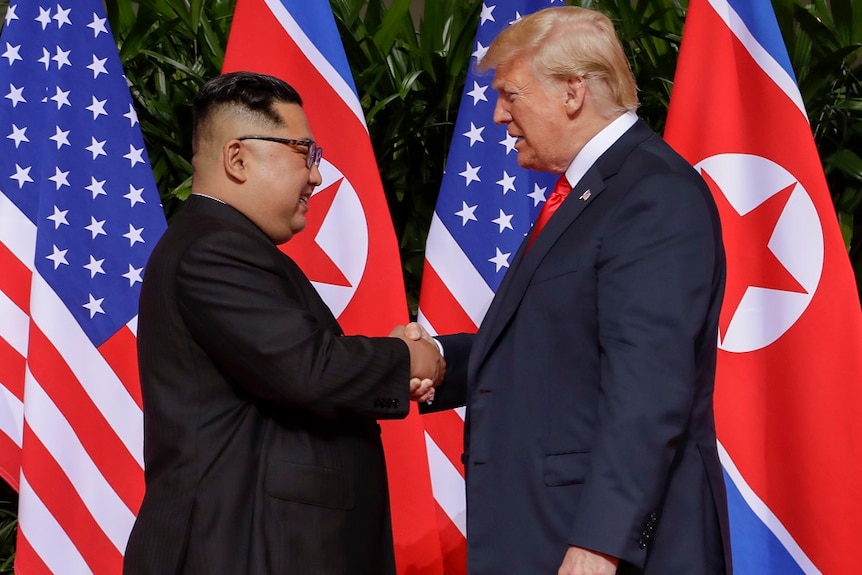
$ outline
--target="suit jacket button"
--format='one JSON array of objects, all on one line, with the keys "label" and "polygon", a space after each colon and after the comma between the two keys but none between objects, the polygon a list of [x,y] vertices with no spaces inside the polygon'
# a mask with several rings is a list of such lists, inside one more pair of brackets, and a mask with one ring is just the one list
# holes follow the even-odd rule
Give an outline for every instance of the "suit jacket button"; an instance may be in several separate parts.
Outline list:
[{"label": "suit jacket button", "polygon": [[400,405],[400,400],[396,398],[392,400],[392,407],[394,408],[398,408]]}]

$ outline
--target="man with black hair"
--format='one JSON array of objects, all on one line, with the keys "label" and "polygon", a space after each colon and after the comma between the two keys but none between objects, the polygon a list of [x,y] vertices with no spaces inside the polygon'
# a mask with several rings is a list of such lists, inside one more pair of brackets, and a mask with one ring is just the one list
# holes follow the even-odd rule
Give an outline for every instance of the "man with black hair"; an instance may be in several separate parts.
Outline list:
[{"label": "man with black hair", "polygon": [[445,368],[435,345],[391,337],[344,336],[335,318],[297,265],[277,248],[305,227],[309,196],[322,179],[318,167],[323,152],[314,139],[296,91],[279,78],[238,71],[209,81],[201,90],[194,105],[192,194],[153,252],[142,287],[138,340],[144,416],[146,494],[125,553],[125,575],[220,574],[386,575],[395,573],[385,466],[377,419],[406,417],[410,399],[422,399]]}]

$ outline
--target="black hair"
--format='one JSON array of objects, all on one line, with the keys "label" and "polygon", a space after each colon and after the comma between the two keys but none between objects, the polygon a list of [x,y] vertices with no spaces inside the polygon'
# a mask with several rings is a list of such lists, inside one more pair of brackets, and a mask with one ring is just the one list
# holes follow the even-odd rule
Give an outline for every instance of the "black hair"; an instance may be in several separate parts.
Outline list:
[{"label": "black hair", "polygon": [[294,88],[279,78],[259,73],[240,71],[225,74],[212,79],[203,85],[194,101],[193,108],[193,132],[197,133],[199,127],[207,118],[213,110],[225,105],[235,105],[262,116],[279,126],[284,122],[273,106],[277,103],[284,103],[302,105],[302,99]]}]

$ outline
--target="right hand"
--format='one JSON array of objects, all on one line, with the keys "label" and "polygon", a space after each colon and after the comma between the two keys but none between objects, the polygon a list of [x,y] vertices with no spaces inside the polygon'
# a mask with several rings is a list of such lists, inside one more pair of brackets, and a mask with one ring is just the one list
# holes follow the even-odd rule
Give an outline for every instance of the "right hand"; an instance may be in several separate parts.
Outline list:
[{"label": "right hand", "polygon": [[411,322],[404,327],[404,335],[409,339],[417,341],[421,339],[429,342],[437,346],[432,337],[422,325],[416,322]]}]

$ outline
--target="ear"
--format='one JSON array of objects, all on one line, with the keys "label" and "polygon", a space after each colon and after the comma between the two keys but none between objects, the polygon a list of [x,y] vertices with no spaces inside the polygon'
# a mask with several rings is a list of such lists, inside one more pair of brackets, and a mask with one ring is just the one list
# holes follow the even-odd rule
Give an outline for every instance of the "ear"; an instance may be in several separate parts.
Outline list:
[{"label": "ear", "polygon": [[574,77],[566,79],[565,91],[566,89],[566,100],[565,105],[568,116],[572,117],[578,113],[584,105],[584,101],[586,97],[586,80],[582,77]]},{"label": "ear", "polygon": [[225,144],[222,150],[222,159],[223,167],[228,178],[239,183],[244,183],[248,178],[248,166],[246,165],[248,158],[248,150],[239,140],[233,139]]}]

